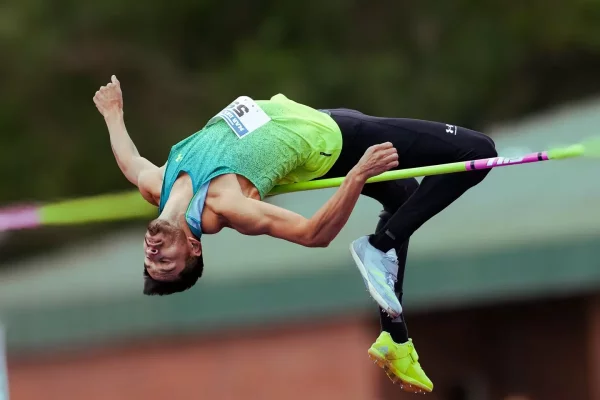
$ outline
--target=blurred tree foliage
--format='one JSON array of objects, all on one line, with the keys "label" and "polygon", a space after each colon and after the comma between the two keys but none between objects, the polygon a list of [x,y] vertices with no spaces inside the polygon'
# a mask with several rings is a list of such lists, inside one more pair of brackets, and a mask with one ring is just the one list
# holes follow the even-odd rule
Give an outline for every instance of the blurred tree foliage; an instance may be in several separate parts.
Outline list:
[{"label": "blurred tree foliage", "polygon": [[[593,0],[507,2],[465,0],[396,1],[332,0],[222,2],[211,0],[153,0],[146,2],[103,0],[98,2],[69,0],[15,0],[0,5],[0,163],[3,176],[0,204],[27,201],[49,201],[131,188],[114,162],[103,120],[92,103],[93,93],[115,73],[123,84],[127,126],[140,151],[155,163],[163,163],[172,144],[197,130],[224,105],[241,94],[263,99],[280,92],[314,107],[351,107],[373,114],[438,120],[484,130],[489,123],[518,116],[600,91],[600,3]],[[1,251],[0,260],[26,251],[30,253],[97,232],[98,226],[66,229],[48,229],[12,235]],[[101,226],[119,228],[120,223]]]},{"label": "blurred tree foliage", "polygon": [[146,2],[52,0],[16,0],[0,5],[0,168],[4,171],[0,204],[27,200],[44,201],[131,188],[114,164],[104,124],[91,99],[95,90],[115,73],[123,84],[127,125],[141,152],[157,163],[163,163],[172,144],[202,127],[207,119],[241,93],[263,99],[279,92],[315,107],[352,107],[374,114],[432,119],[484,129],[487,123],[516,116],[599,91],[600,41],[600,3],[592,0],[507,2],[469,0],[412,2],[363,0],[223,2],[204,0],[157,0]]}]

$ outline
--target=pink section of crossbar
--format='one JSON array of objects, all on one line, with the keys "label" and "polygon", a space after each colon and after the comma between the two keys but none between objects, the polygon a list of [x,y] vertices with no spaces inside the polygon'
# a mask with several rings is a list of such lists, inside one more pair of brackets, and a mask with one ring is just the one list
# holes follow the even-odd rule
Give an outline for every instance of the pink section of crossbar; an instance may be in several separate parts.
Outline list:
[{"label": "pink section of crossbar", "polygon": [[466,171],[483,169],[487,169],[504,166],[521,164],[537,162],[549,160],[547,152],[540,152],[528,154],[524,156],[515,158],[499,157],[471,161],[465,162]]},{"label": "pink section of crossbar", "polygon": [[15,207],[0,210],[0,232],[18,229],[32,228],[40,225],[40,219],[37,207],[30,206],[32,207]]}]

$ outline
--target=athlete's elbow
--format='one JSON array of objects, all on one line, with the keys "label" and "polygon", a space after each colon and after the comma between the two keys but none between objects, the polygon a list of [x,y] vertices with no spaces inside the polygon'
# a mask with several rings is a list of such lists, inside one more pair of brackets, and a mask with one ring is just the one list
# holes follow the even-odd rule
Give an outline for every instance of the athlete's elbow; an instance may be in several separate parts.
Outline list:
[{"label": "athlete's elbow", "polygon": [[325,248],[329,246],[331,242],[331,240],[324,238],[315,238],[308,242],[308,243],[307,247],[316,248]]},{"label": "athlete's elbow", "polygon": [[322,229],[319,224],[312,220],[308,220],[303,224],[297,227],[300,228],[297,230],[299,238],[298,243],[306,247],[315,248],[321,248],[328,247],[331,241],[331,240]]},{"label": "athlete's elbow", "polygon": [[322,232],[316,232],[314,231],[309,234],[306,246],[314,248],[324,248],[328,247],[333,239],[334,238],[329,236],[331,235],[327,235]]},{"label": "athlete's elbow", "polygon": [[304,229],[299,230],[295,237],[292,241],[305,247],[314,248],[321,248],[329,246],[330,240],[325,239],[315,231],[311,229],[308,226]]},{"label": "athlete's elbow", "polygon": [[308,230],[303,230],[296,235],[291,241],[304,247],[312,248],[325,247],[328,245],[321,239]]}]

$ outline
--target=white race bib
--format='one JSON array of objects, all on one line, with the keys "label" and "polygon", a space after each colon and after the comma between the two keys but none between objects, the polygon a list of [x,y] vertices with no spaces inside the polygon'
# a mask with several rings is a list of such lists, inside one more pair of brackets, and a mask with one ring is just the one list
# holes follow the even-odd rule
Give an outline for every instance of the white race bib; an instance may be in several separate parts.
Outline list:
[{"label": "white race bib", "polygon": [[211,121],[217,118],[222,118],[240,139],[246,136],[264,125],[272,119],[260,108],[260,107],[256,102],[249,97],[245,96],[241,96],[215,116]]}]

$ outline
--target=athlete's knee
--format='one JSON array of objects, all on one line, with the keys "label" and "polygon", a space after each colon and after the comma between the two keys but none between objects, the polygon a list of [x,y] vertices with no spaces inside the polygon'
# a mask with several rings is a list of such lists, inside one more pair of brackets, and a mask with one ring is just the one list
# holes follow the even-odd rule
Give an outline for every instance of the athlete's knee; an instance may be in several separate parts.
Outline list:
[{"label": "athlete's knee", "polygon": [[411,182],[407,184],[407,191],[411,197],[415,192],[416,192],[420,185],[418,180],[414,178],[413,178],[409,180]]},{"label": "athlete's knee", "polygon": [[[494,141],[489,137],[478,132],[472,139],[470,154],[466,157],[470,160],[493,158],[498,156]],[[483,169],[485,170],[472,171],[465,175],[465,178],[469,186],[475,186],[482,182],[490,172],[490,169]]]},{"label": "athlete's knee", "polygon": [[393,214],[416,192],[419,187],[419,181],[414,178],[408,178],[399,180],[391,181],[387,187],[385,199],[381,202],[384,208],[384,211],[388,214]]},{"label": "athlete's knee", "polygon": [[416,192],[419,187],[419,181],[414,178],[408,178],[399,180],[387,182],[385,194],[385,198],[380,200],[380,202],[383,206],[383,210],[379,213],[379,220],[376,228],[376,232],[383,228],[389,220],[406,201]]},{"label": "athlete's knee", "polygon": [[413,178],[410,178],[406,179],[394,181],[394,183],[402,188],[404,192],[404,196],[406,200],[416,192],[416,191],[419,187],[419,183],[417,179]]},{"label": "athlete's knee", "polygon": [[486,158],[490,158],[497,157],[498,154],[494,142],[491,138],[484,134],[478,132],[470,139],[470,147],[477,159]]}]

